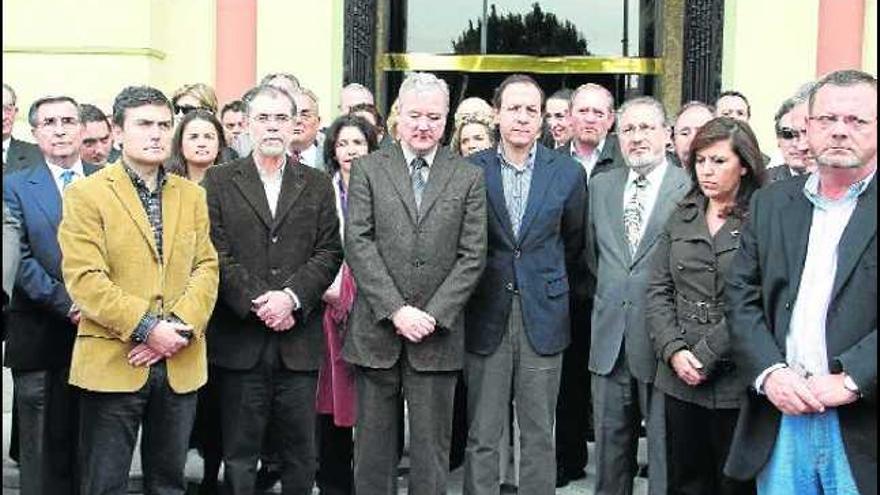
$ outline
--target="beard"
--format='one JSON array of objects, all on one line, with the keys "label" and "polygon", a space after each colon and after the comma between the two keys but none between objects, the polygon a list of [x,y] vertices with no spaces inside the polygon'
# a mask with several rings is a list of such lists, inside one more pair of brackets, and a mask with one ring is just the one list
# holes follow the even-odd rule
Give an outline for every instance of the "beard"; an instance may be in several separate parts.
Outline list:
[{"label": "beard", "polygon": [[634,156],[624,155],[625,161],[629,168],[641,175],[645,175],[651,171],[663,161],[664,155],[662,152],[655,155],[648,155]]},{"label": "beard", "polygon": [[259,149],[260,153],[264,156],[271,157],[275,157],[283,155],[287,151],[282,143],[273,142],[269,142],[261,142],[259,145]]},{"label": "beard", "polygon": [[857,156],[853,155],[845,157],[828,157],[824,152],[816,157],[817,164],[821,167],[825,167],[841,169],[847,169],[858,168],[864,165]]}]

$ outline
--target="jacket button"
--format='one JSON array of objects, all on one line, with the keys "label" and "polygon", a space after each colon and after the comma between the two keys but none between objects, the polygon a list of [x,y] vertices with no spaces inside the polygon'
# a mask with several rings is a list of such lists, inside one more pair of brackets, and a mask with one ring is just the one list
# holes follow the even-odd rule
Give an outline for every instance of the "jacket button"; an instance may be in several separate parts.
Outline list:
[{"label": "jacket button", "polygon": [[278,236],[273,236],[271,239],[271,243],[273,244],[277,243],[278,239]]},{"label": "jacket button", "polygon": [[279,272],[280,271],[276,268],[271,268],[270,270],[270,274],[274,276],[278,274]]},{"label": "jacket button", "polygon": [[790,302],[786,302],[785,307],[786,310],[791,310],[791,304]]},{"label": "jacket button", "polygon": [[515,258],[520,258],[522,253],[520,249],[515,249],[513,254]]},{"label": "jacket button", "polygon": [[716,269],[714,266],[709,266],[708,268],[708,272],[713,273],[717,270]]},{"label": "jacket button", "polygon": [[686,333],[686,330],[685,329],[681,329],[680,333],[683,335],[687,334]]},{"label": "jacket button", "polygon": [[508,291],[513,291],[514,289],[514,288],[513,284],[509,282],[509,283],[506,284],[505,287]]},{"label": "jacket button", "polygon": [[684,266],[680,263],[676,266],[677,270],[681,271],[684,270]]}]

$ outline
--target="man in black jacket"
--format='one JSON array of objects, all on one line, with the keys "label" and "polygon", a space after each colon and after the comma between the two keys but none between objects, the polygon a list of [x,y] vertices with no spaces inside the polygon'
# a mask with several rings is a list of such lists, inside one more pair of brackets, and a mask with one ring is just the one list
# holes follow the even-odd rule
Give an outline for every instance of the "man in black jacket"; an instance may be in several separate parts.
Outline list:
[{"label": "man in black jacket", "polygon": [[726,467],[727,474],[740,480],[757,476],[758,493],[876,493],[877,304],[876,241],[877,82],[872,75],[850,70],[830,73],[810,91],[807,136],[818,165],[816,174],[781,182],[754,194],[750,223],[742,230],[742,244],[726,289],[734,360],[750,381],[748,398],[741,412]]}]

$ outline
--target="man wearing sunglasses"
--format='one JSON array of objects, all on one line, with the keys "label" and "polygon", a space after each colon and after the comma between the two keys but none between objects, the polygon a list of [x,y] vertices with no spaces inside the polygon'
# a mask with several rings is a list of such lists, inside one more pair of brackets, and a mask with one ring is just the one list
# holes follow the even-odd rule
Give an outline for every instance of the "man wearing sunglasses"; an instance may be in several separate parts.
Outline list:
[{"label": "man wearing sunglasses", "polygon": [[783,156],[784,161],[782,165],[768,169],[768,182],[773,182],[803,175],[810,172],[814,165],[811,156],[806,135],[807,113],[808,112],[806,95],[804,91],[800,91],[797,95],[784,101],[775,117],[775,129],[779,148]]}]

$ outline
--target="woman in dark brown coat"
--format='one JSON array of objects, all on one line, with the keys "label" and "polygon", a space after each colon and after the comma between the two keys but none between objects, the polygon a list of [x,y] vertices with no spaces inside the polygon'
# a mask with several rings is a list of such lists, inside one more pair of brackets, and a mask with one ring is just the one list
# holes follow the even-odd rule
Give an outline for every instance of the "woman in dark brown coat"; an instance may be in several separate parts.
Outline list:
[{"label": "woman in dark brown coat", "polygon": [[750,196],[763,183],[764,169],[758,144],[748,124],[722,116],[709,122],[697,134],[691,147],[688,169],[693,181],[693,188],[670,217],[653,260],[654,266],[647,294],[647,322],[659,361],[655,386],[666,395],[667,461],[669,494],[754,494],[754,483],[742,483],[725,477],[722,471],[736,422],[743,386],[734,364],[729,359],[729,330],[724,316],[723,295],[725,275],[739,246],[739,230],[747,218]]}]

